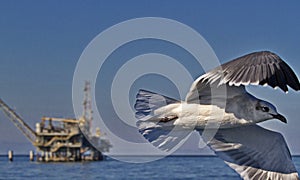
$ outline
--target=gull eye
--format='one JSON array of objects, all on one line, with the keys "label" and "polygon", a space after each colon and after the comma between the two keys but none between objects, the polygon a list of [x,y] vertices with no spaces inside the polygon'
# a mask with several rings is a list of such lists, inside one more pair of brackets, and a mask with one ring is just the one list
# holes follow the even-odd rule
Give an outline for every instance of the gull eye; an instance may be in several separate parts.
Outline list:
[{"label": "gull eye", "polygon": [[263,107],[260,109],[264,112],[269,112],[269,107]]}]

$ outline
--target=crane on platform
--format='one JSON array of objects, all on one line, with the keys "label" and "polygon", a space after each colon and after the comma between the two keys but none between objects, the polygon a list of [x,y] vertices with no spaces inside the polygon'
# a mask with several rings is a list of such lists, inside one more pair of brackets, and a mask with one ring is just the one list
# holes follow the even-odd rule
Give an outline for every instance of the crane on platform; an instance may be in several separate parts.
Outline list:
[{"label": "crane on platform", "polygon": [[34,143],[36,141],[37,137],[36,131],[35,133],[26,122],[12,109],[1,99],[0,100],[0,108],[4,113],[14,124],[28,139],[31,143]]},{"label": "crane on platform", "polygon": [[[36,131],[32,130],[30,126],[11,108],[0,98],[0,108],[4,113],[14,124],[29,140],[37,149],[38,153],[37,161],[68,161],[89,160],[96,160],[103,159],[103,155],[102,152],[108,152],[112,146],[108,140],[109,139],[104,138],[100,132],[100,128],[96,128],[96,135],[92,134],[91,128],[93,117],[91,91],[90,83],[86,81],[84,91],[83,114],[79,119],[69,118],[46,117],[42,117],[40,122],[36,124]],[[92,152],[89,156],[83,154],[87,151]]]}]

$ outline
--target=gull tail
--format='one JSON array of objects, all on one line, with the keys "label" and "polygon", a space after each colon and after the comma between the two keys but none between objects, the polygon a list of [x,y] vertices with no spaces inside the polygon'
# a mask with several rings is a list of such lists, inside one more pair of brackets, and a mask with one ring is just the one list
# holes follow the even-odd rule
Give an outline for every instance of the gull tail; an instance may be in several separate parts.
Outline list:
[{"label": "gull tail", "polygon": [[183,139],[189,135],[191,131],[174,125],[174,122],[178,119],[178,115],[173,111],[171,111],[180,106],[181,102],[177,100],[155,93],[145,90],[141,90],[137,93],[135,106],[136,113],[137,123],[136,123],[140,133],[151,143],[155,146],[164,151],[169,151],[179,144]]}]

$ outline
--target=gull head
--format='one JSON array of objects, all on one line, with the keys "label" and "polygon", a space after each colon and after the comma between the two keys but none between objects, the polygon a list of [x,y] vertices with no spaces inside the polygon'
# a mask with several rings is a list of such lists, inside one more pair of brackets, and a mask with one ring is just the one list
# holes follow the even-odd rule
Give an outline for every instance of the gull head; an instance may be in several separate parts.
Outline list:
[{"label": "gull head", "polygon": [[256,116],[258,117],[260,121],[263,121],[271,119],[277,119],[285,123],[287,123],[287,121],[285,117],[277,112],[276,107],[270,103],[262,100],[259,100],[256,104],[255,110],[256,112]]}]

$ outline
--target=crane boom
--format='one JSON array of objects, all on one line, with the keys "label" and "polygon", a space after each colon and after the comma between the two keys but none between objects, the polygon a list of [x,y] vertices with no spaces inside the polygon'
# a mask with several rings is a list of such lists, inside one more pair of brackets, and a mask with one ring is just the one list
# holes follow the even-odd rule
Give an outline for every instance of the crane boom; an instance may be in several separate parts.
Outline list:
[{"label": "crane boom", "polygon": [[29,125],[25,123],[21,117],[15,112],[1,99],[0,100],[0,109],[2,109],[4,113],[14,124],[32,143],[34,143],[36,139],[36,133],[31,129]]}]

